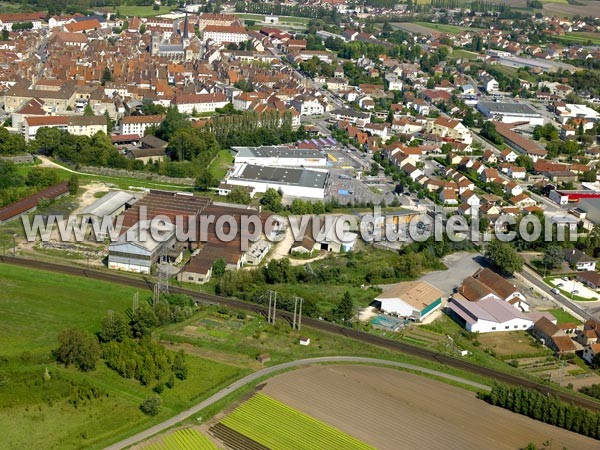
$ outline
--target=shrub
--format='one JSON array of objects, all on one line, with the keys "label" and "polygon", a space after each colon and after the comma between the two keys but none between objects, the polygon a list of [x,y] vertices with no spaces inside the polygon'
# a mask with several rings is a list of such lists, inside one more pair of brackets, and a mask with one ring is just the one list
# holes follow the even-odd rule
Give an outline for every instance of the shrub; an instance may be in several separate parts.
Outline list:
[{"label": "shrub", "polygon": [[158,396],[153,396],[145,399],[140,405],[140,410],[145,414],[151,416],[156,416],[160,411],[162,404],[162,399]]}]

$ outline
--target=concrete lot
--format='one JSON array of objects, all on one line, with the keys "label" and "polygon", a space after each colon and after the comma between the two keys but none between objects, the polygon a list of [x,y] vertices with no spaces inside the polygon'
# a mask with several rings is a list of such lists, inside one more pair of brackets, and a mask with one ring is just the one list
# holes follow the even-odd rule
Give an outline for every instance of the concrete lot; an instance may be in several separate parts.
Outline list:
[{"label": "concrete lot", "polygon": [[[577,296],[589,299],[600,298],[600,294],[589,288],[583,284],[575,280],[569,280],[567,281],[561,278],[554,278],[550,280],[551,284],[568,293],[569,294],[573,293]],[[571,297],[567,294],[567,298]],[[562,284],[562,287],[557,285]]]},{"label": "concrete lot", "polygon": [[451,295],[455,289],[460,285],[465,278],[476,272],[479,268],[487,266],[487,262],[481,254],[477,253],[460,252],[446,256],[443,260],[444,264],[449,268],[447,270],[431,272],[421,277],[421,280],[429,283],[441,291],[447,296]]}]

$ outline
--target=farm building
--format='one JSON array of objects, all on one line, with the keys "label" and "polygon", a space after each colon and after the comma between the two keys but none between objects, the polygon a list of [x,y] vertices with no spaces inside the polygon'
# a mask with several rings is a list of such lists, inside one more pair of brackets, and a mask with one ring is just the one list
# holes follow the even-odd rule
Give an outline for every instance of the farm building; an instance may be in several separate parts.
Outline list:
[{"label": "farm building", "polygon": [[547,313],[525,313],[513,307],[508,303],[494,296],[488,297],[475,302],[470,301],[459,295],[455,295],[449,300],[447,310],[449,314],[453,318],[468,331],[482,333],[521,330],[529,330],[533,328],[535,322],[542,317],[547,317],[547,320],[557,321],[552,316]]},{"label": "farm building", "polygon": [[496,298],[504,301],[524,312],[529,311],[529,306],[526,302],[525,296],[517,289],[516,285],[511,283],[501,276],[491,270],[487,269],[480,269],[471,276],[466,278],[458,289],[456,294],[468,301],[475,302],[490,298]]},{"label": "farm building", "polygon": [[380,304],[379,309],[383,312],[401,317],[410,318],[416,320],[421,320],[430,314],[441,306],[443,293],[428,283],[421,281],[409,282],[397,283],[378,295],[374,300]]},{"label": "farm building", "polygon": [[326,166],[327,161],[327,157],[319,151],[315,149],[306,149],[294,148],[286,146],[264,146],[262,147],[231,147],[236,152],[234,163],[239,164],[246,163],[261,166],[272,166],[277,167],[281,166],[294,167]]},{"label": "farm building", "polygon": [[330,173],[326,170],[321,170],[297,168],[270,167],[247,164],[244,164],[236,165],[232,173],[230,173],[225,181],[228,185],[248,186],[254,188],[255,192],[265,192],[270,188],[281,191],[285,196],[306,198],[317,200],[323,200],[325,196],[325,189]]},{"label": "farm building", "polygon": [[69,193],[68,184],[67,182],[62,182],[42,190],[21,200],[8,205],[0,209],[0,225],[21,216],[36,209],[40,201],[44,199],[49,200],[55,200]]}]

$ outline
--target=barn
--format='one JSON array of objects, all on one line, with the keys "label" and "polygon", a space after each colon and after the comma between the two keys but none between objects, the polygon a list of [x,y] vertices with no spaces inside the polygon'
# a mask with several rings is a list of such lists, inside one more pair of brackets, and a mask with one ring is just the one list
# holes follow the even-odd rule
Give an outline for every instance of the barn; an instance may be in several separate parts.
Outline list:
[{"label": "barn", "polygon": [[377,296],[375,300],[379,305],[380,310],[388,314],[420,321],[426,317],[441,306],[443,293],[433,286],[426,282],[420,281],[404,282],[393,285]]}]

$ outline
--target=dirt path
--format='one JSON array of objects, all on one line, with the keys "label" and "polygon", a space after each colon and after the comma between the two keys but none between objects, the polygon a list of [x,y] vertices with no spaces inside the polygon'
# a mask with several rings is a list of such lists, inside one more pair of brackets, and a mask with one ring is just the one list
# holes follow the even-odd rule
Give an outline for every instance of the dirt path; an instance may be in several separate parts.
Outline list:
[{"label": "dirt path", "polygon": [[361,365],[332,365],[326,366],[313,366],[276,376],[268,381],[262,392],[352,435],[381,450],[414,449],[503,449],[512,450],[525,447],[530,441],[538,445],[550,439],[554,448],[585,449],[598,449],[598,441],[489,405],[476,397],[473,392],[413,374],[382,367],[372,367]]}]

